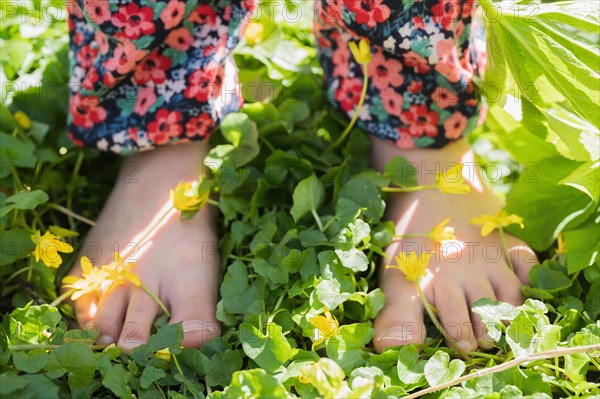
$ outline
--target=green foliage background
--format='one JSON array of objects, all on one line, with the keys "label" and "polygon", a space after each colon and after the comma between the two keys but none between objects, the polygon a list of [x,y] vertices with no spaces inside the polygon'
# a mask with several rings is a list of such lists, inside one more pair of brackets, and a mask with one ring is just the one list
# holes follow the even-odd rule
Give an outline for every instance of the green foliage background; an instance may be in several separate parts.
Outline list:
[{"label": "green foliage background", "polygon": [[[598,12],[586,2],[481,1],[489,32],[490,66],[485,81],[478,82],[491,104],[486,124],[470,138],[498,192],[507,194],[508,211],[525,217],[526,229],[510,231],[534,246],[543,262],[530,271],[531,287],[522,287],[529,299],[521,308],[481,299],[475,306],[497,343],[490,353],[474,353],[470,362],[461,361],[432,328],[425,344],[397,348],[375,355],[371,343],[373,320],[385,300],[374,282],[380,252],[393,237],[393,225],[381,221],[386,199],[377,188],[389,184],[389,178],[368,169],[369,140],[357,129],[338,151],[323,152],[348,123],[327,106],[311,37],[309,2],[301,3],[306,19],[292,25],[279,18],[281,11],[268,5],[274,14],[262,13],[265,38],[258,46],[241,45],[236,54],[242,82],[264,82],[276,88],[270,102],[252,103],[225,120],[210,157],[222,217],[220,242],[223,276],[218,316],[224,327],[223,336],[198,349],[181,349],[182,328],[159,318],[151,341],[125,357],[116,347],[100,350],[93,346],[94,333],[77,330],[70,306],[51,307],[59,282],[75,259],[72,253],[56,273],[33,259],[32,231],[60,228],[75,247],[88,229],[78,218],[65,214],[64,207],[92,220],[97,216],[115,178],[120,158],[74,147],[65,135],[68,65],[64,3],[39,1],[3,1],[0,27],[2,99],[0,110],[0,227],[2,231],[0,266],[2,328],[0,332],[0,396],[26,398],[135,396],[146,398],[187,397],[401,397],[510,360],[553,349],[600,344],[599,175]],[[430,394],[436,397],[590,397],[599,395],[600,365],[596,351],[537,360]],[[341,324],[339,335],[312,349],[315,331],[308,319],[322,312],[326,305]],[[505,110],[507,102],[518,98],[521,104],[521,122]],[[24,111],[34,123],[27,131],[12,118],[16,111]],[[167,347],[179,362],[167,362],[154,354]],[[565,240],[566,255],[555,252],[558,234]],[[242,134],[231,141],[231,130]],[[295,7],[291,1],[278,6]]]}]

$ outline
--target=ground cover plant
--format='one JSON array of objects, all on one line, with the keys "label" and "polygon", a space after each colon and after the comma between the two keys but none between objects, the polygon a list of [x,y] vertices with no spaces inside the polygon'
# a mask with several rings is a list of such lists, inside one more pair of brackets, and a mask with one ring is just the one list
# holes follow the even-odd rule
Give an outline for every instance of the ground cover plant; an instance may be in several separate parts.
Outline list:
[{"label": "ground cover plant", "polygon": [[[586,2],[493,1],[480,1],[488,30],[489,66],[485,80],[478,82],[489,104],[487,123],[469,137],[483,164],[486,178],[507,201],[506,214],[477,219],[485,230],[499,228],[527,241],[537,252],[541,262],[530,271],[531,286],[521,288],[528,300],[520,307],[484,299],[473,305],[495,342],[493,350],[462,354],[445,344],[431,308],[426,343],[393,348],[376,355],[370,341],[374,332],[372,322],[386,300],[375,279],[385,246],[395,237],[392,223],[382,221],[388,191],[416,190],[415,168],[399,157],[388,164],[383,174],[369,168],[370,143],[366,135],[328,107],[310,31],[312,13],[308,2],[278,2],[267,5],[261,19],[254,21],[236,55],[247,103],[241,112],[229,115],[212,139],[214,147],[205,162],[209,171],[195,185],[174,187],[173,202],[183,217],[192,217],[201,206],[217,206],[220,212],[220,252],[223,276],[217,313],[224,333],[199,349],[181,348],[182,328],[161,315],[149,343],[124,356],[117,347],[93,345],[97,332],[79,329],[59,287],[112,186],[121,158],[75,147],[66,137],[67,89],[67,40],[63,2],[3,2],[0,17],[2,104],[0,108],[0,227],[2,231],[0,266],[2,328],[0,332],[0,396],[21,398],[100,397],[180,398],[185,397],[427,397],[505,398],[594,397],[600,396],[600,274],[599,153],[598,10]],[[120,259],[102,268],[91,260],[87,271],[115,284],[136,280],[134,266]],[[385,263],[395,265],[410,279],[418,280],[428,259],[406,256]],[[447,178],[457,170],[449,168],[430,190],[461,192],[461,181]],[[68,295],[95,288],[94,278],[67,282],[74,287]],[[442,224],[431,236],[449,233]],[[358,42],[353,56],[365,56]],[[518,98],[521,115],[510,106]],[[303,19],[288,18],[302,9]]]}]

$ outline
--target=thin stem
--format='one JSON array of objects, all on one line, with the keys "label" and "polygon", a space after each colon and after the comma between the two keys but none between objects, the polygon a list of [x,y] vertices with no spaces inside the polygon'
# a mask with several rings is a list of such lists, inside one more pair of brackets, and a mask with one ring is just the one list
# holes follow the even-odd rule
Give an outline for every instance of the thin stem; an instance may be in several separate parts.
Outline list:
[{"label": "thin stem", "polygon": [[[46,349],[51,350],[60,348],[63,345],[51,344],[20,344],[18,345],[11,345],[7,348],[12,351],[21,351],[37,349]],[[95,350],[103,350],[110,345],[102,345],[98,344],[96,345],[90,345],[90,349]]]},{"label": "thin stem", "polygon": [[59,305],[63,300],[70,296],[78,290],[76,288],[72,288],[56,298],[53,302],[50,303],[50,306],[55,307]]},{"label": "thin stem", "polygon": [[313,209],[312,207],[311,212],[318,226],[320,231],[322,232],[324,231],[322,223],[319,216],[314,208]]},{"label": "thin stem", "polygon": [[398,240],[403,238],[418,237],[429,237],[432,235],[429,233],[414,233],[412,234],[406,234],[396,235],[392,238],[395,240]]},{"label": "thin stem", "polygon": [[93,221],[72,211],[69,209],[58,204],[52,203],[47,203],[46,206],[47,206],[75,219],[76,219],[93,227],[97,224]]},{"label": "thin stem", "polygon": [[504,361],[502,360],[504,359],[499,356],[493,355],[491,354],[474,351],[467,352],[467,354],[471,356],[483,358],[490,359],[498,361]]},{"label": "thin stem", "polygon": [[206,203],[214,206],[218,206],[217,207],[219,206],[219,202],[215,200],[209,198]]},{"label": "thin stem", "polygon": [[[171,353],[171,357],[179,374],[185,379],[185,377],[179,363],[175,354]],[[183,394],[185,395],[186,393],[186,384],[184,381],[184,390]],[[194,396],[195,398],[195,395]]]},{"label": "thin stem", "polygon": [[348,135],[354,126],[359,116],[360,111],[362,107],[366,97],[368,85],[368,64],[363,64],[363,85],[360,99],[352,119],[340,136],[332,145],[324,151],[331,151],[338,147],[345,139]]},{"label": "thin stem", "polygon": [[337,220],[337,218],[335,216],[330,219],[329,220],[323,227],[323,231],[325,231],[330,227],[333,222]]},{"label": "thin stem", "polygon": [[512,257],[509,251],[504,231],[502,227],[499,227],[499,231],[501,240],[505,253],[506,258],[510,268],[514,273],[515,269],[512,261]]},{"label": "thin stem", "polygon": [[423,185],[425,186],[403,187],[382,187],[379,189],[383,192],[398,193],[413,192],[423,190],[425,189],[436,188],[436,185]]},{"label": "thin stem", "polygon": [[163,311],[167,317],[168,318],[172,317],[169,311],[161,300],[150,290],[143,284],[140,284],[139,288],[141,288],[152,297]]},{"label": "thin stem", "polygon": [[456,344],[455,340],[450,337],[433,312],[430,305],[425,296],[418,282],[415,282],[419,296],[422,302],[425,309],[434,325],[440,332],[443,336],[460,355],[467,361],[471,361],[469,355],[465,352]]},{"label": "thin stem", "polygon": [[23,190],[24,188],[24,187],[19,177],[16,169],[14,165],[9,165],[11,173],[12,173],[13,177],[14,180],[17,185],[18,190]]},{"label": "thin stem", "polygon": [[568,355],[598,351],[600,350],[600,344],[594,344],[596,345],[579,346],[566,348],[556,349],[529,355],[503,363],[499,365],[473,372],[445,383],[434,386],[404,397],[403,399],[412,399],[426,395],[430,393],[438,391],[442,389],[448,388],[466,381],[483,376],[500,372],[534,360],[543,360]]}]

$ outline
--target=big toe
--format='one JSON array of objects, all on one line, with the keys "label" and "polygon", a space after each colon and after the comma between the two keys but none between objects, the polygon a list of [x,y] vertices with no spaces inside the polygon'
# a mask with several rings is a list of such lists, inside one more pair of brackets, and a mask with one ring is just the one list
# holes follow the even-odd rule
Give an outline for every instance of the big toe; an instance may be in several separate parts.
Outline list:
[{"label": "big toe", "polygon": [[[183,346],[188,347],[199,347],[208,341],[220,335],[221,331],[220,325],[216,319],[216,302],[217,298],[216,285],[208,287],[202,286],[209,283],[208,279],[200,280],[196,280],[191,279],[182,283],[182,287],[178,288],[170,301],[172,314],[170,319],[170,323],[175,323],[182,322],[182,326],[184,334]],[[194,284],[195,280],[199,282]]]}]

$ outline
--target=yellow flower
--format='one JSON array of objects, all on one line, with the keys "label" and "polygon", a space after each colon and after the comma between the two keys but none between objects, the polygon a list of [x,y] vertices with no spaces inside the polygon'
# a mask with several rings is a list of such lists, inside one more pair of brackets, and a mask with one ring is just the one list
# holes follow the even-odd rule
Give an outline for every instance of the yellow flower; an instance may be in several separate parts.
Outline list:
[{"label": "yellow flower", "polygon": [[348,43],[349,48],[353,55],[357,63],[361,65],[366,65],[371,62],[371,52],[369,42],[365,39],[361,39],[358,45],[352,41]]},{"label": "yellow flower", "polygon": [[74,250],[72,246],[64,242],[60,241],[58,237],[48,231],[42,236],[38,230],[35,234],[31,235],[31,239],[36,246],[35,250],[31,253],[35,256],[36,261],[42,261],[46,266],[51,267],[58,268],[62,262],[62,258],[60,257],[59,252],[66,253],[70,253]]},{"label": "yellow flower", "polygon": [[557,237],[557,247],[556,252],[557,254],[561,254],[563,255],[567,253],[566,243],[565,242],[562,233],[559,233]]},{"label": "yellow flower", "polygon": [[196,211],[202,208],[207,203],[209,194],[208,190],[201,190],[201,185],[196,181],[194,182],[180,182],[175,189],[170,191],[170,197],[176,209],[180,211]]},{"label": "yellow flower", "polygon": [[327,340],[332,337],[336,336],[339,332],[339,323],[325,306],[323,309],[325,316],[321,315],[309,319],[310,324],[312,324],[315,328],[315,339],[313,343],[313,347]]},{"label": "yellow flower", "polygon": [[462,170],[464,165],[460,164],[452,166],[446,173],[438,172],[436,175],[436,185],[439,190],[444,193],[453,194],[462,194],[469,193],[471,189],[469,185],[465,183],[465,179],[462,175]]},{"label": "yellow flower", "polygon": [[252,46],[259,43],[263,41],[264,35],[264,26],[261,24],[252,22],[247,25],[245,32],[245,37],[247,42]]},{"label": "yellow flower", "polygon": [[17,111],[13,116],[15,120],[21,127],[27,131],[31,129],[32,125],[32,123],[29,117],[25,113],[21,111]]},{"label": "yellow flower", "polygon": [[102,266],[101,269],[107,274],[110,284],[104,293],[109,293],[115,288],[120,285],[129,282],[139,287],[142,284],[138,277],[134,274],[132,272],[136,265],[135,263],[125,262],[120,256],[118,252],[114,252],[114,257],[115,261],[107,265]]},{"label": "yellow flower", "polygon": [[405,274],[406,279],[413,282],[417,282],[427,274],[427,267],[432,253],[421,253],[419,258],[414,251],[407,254],[405,252],[401,252],[395,257],[396,265],[387,265],[386,268],[397,268]]},{"label": "yellow flower", "polygon": [[65,288],[74,289],[76,290],[71,297],[72,300],[76,300],[83,295],[96,292],[108,281],[108,276],[107,272],[94,266],[86,256],[82,256],[80,261],[82,270],[82,277],[72,276],[72,275],[64,277],[62,281]]},{"label": "yellow flower", "polygon": [[156,352],[156,357],[160,358],[168,362],[170,362],[171,356],[169,349],[170,348],[166,348]]},{"label": "yellow flower", "polygon": [[446,224],[449,222],[450,218],[447,218],[433,228],[430,233],[431,238],[434,242],[438,243],[442,243],[442,241],[455,240],[456,238],[453,227],[446,227]]},{"label": "yellow flower", "polygon": [[478,224],[482,225],[481,234],[482,236],[486,236],[491,233],[494,229],[498,229],[506,227],[513,224],[518,224],[522,228],[524,228],[523,219],[522,217],[515,215],[509,215],[506,211],[502,210],[498,211],[496,215],[489,214],[485,214],[478,217],[472,218],[468,223],[474,224]]}]

